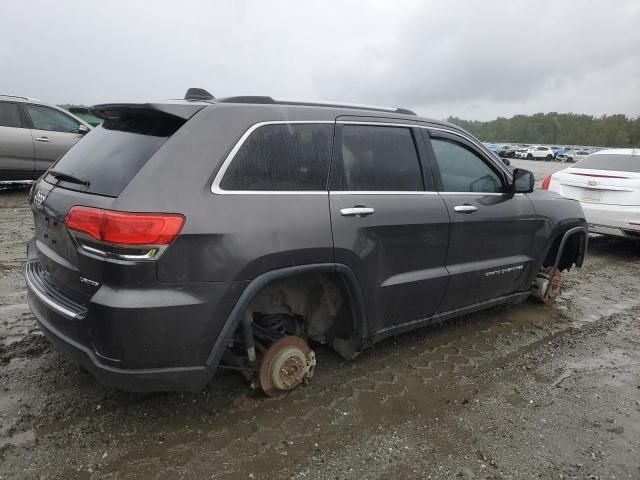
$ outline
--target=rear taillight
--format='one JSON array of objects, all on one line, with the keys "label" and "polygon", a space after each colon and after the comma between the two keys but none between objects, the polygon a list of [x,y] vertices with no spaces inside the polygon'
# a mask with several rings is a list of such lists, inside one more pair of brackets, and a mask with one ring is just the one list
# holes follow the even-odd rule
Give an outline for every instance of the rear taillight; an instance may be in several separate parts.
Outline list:
[{"label": "rear taillight", "polygon": [[185,222],[185,218],[182,214],[152,213],[131,213],[105,210],[91,207],[75,206],[70,209],[65,219],[66,226],[72,233],[77,232],[105,244],[124,246],[165,246],[171,244],[180,232]]},{"label": "rear taillight", "polygon": [[552,176],[550,175],[546,177],[545,177],[542,183],[541,188],[543,190],[548,190],[551,180]]}]

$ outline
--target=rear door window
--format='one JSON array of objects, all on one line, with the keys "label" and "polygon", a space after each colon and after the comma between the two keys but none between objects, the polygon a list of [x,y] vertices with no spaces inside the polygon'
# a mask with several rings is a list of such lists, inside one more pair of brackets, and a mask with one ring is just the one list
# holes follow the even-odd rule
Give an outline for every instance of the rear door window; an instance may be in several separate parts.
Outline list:
[{"label": "rear door window", "polygon": [[[640,173],[640,155],[622,154],[594,154],[586,157],[569,168],[577,168],[603,170]],[[578,156],[587,152],[577,152]]]},{"label": "rear door window", "polygon": [[342,125],[340,139],[335,150],[332,169],[331,190],[336,191],[423,191],[424,187],[418,153],[411,128],[368,125],[347,125]]},{"label": "rear door window", "polygon": [[8,127],[21,128],[22,124],[18,107],[16,104],[12,103],[0,102],[0,127]]},{"label": "rear door window", "polygon": [[[186,120],[165,114],[117,112],[112,112],[102,125],[97,127],[87,134],[68,151],[51,169],[45,177],[46,181],[57,184],[62,187],[107,196],[117,197],[150,158]],[[71,181],[67,176],[73,177],[79,181]]]},{"label": "rear door window", "polygon": [[227,168],[219,185],[221,189],[232,191],[326,191],[326,187],[333,134],[333,124],[314,123],[296,124],[273,124],[260,126],[245,140]]}]

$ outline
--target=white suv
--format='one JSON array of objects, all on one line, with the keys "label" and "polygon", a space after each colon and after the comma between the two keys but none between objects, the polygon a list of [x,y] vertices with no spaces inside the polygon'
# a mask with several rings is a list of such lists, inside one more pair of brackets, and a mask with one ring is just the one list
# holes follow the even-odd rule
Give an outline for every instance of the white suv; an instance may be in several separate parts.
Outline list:
[{"label": "white suv", "polygon": [[526,150],[525,155],[524,153],[524,158],[532,160],[553,160],[555,156],[552,148],[543,146],[532,146]]}]

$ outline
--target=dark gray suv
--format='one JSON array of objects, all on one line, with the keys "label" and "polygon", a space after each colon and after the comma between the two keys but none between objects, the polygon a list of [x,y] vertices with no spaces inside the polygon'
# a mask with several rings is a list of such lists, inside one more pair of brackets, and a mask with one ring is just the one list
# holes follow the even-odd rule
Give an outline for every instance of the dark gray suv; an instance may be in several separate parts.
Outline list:
[{"label": "dark gray suv", "polygon": [[316,361],[312,346],[325,343],[348,359],[385,337],[500,304],[519,302],[532,294],[544,300],[557,294],[561,271],[581,265],[586,251],[586,223],[579,203],[545,191],[533,191],[533,174],[523,170],[510,171],[473,137],[454,125],[422,118],[407,110],[279,101],[269,97],[216,98],[191,94],[187,100],[148,104],[115,104],[95,106],[91,112],[104,120],[45,173],[30,193],[36,236],[29,244],[26,277],[30,307],[46,335],[58,348],[106,384],[133,391],[203,389],[218,368],[235,369],[270,396],[286,392],[312,376]]}]

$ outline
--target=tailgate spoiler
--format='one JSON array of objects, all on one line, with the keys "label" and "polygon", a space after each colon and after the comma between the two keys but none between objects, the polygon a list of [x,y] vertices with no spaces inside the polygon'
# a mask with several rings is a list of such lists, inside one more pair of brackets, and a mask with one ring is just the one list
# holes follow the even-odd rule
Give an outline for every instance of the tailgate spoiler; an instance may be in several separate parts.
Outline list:
[{"label": "tailgate spoiler", "polygon": [[197,112],[209,104],[200,102],[193,102],[191,103],[146,103],[142,104],[128,103],[101,104],[90,107],[89,112],[95,116],[104,120],[119,113],[125,112],[152,115],[164,114],[180,118],[186,121],[192,117]]}]

